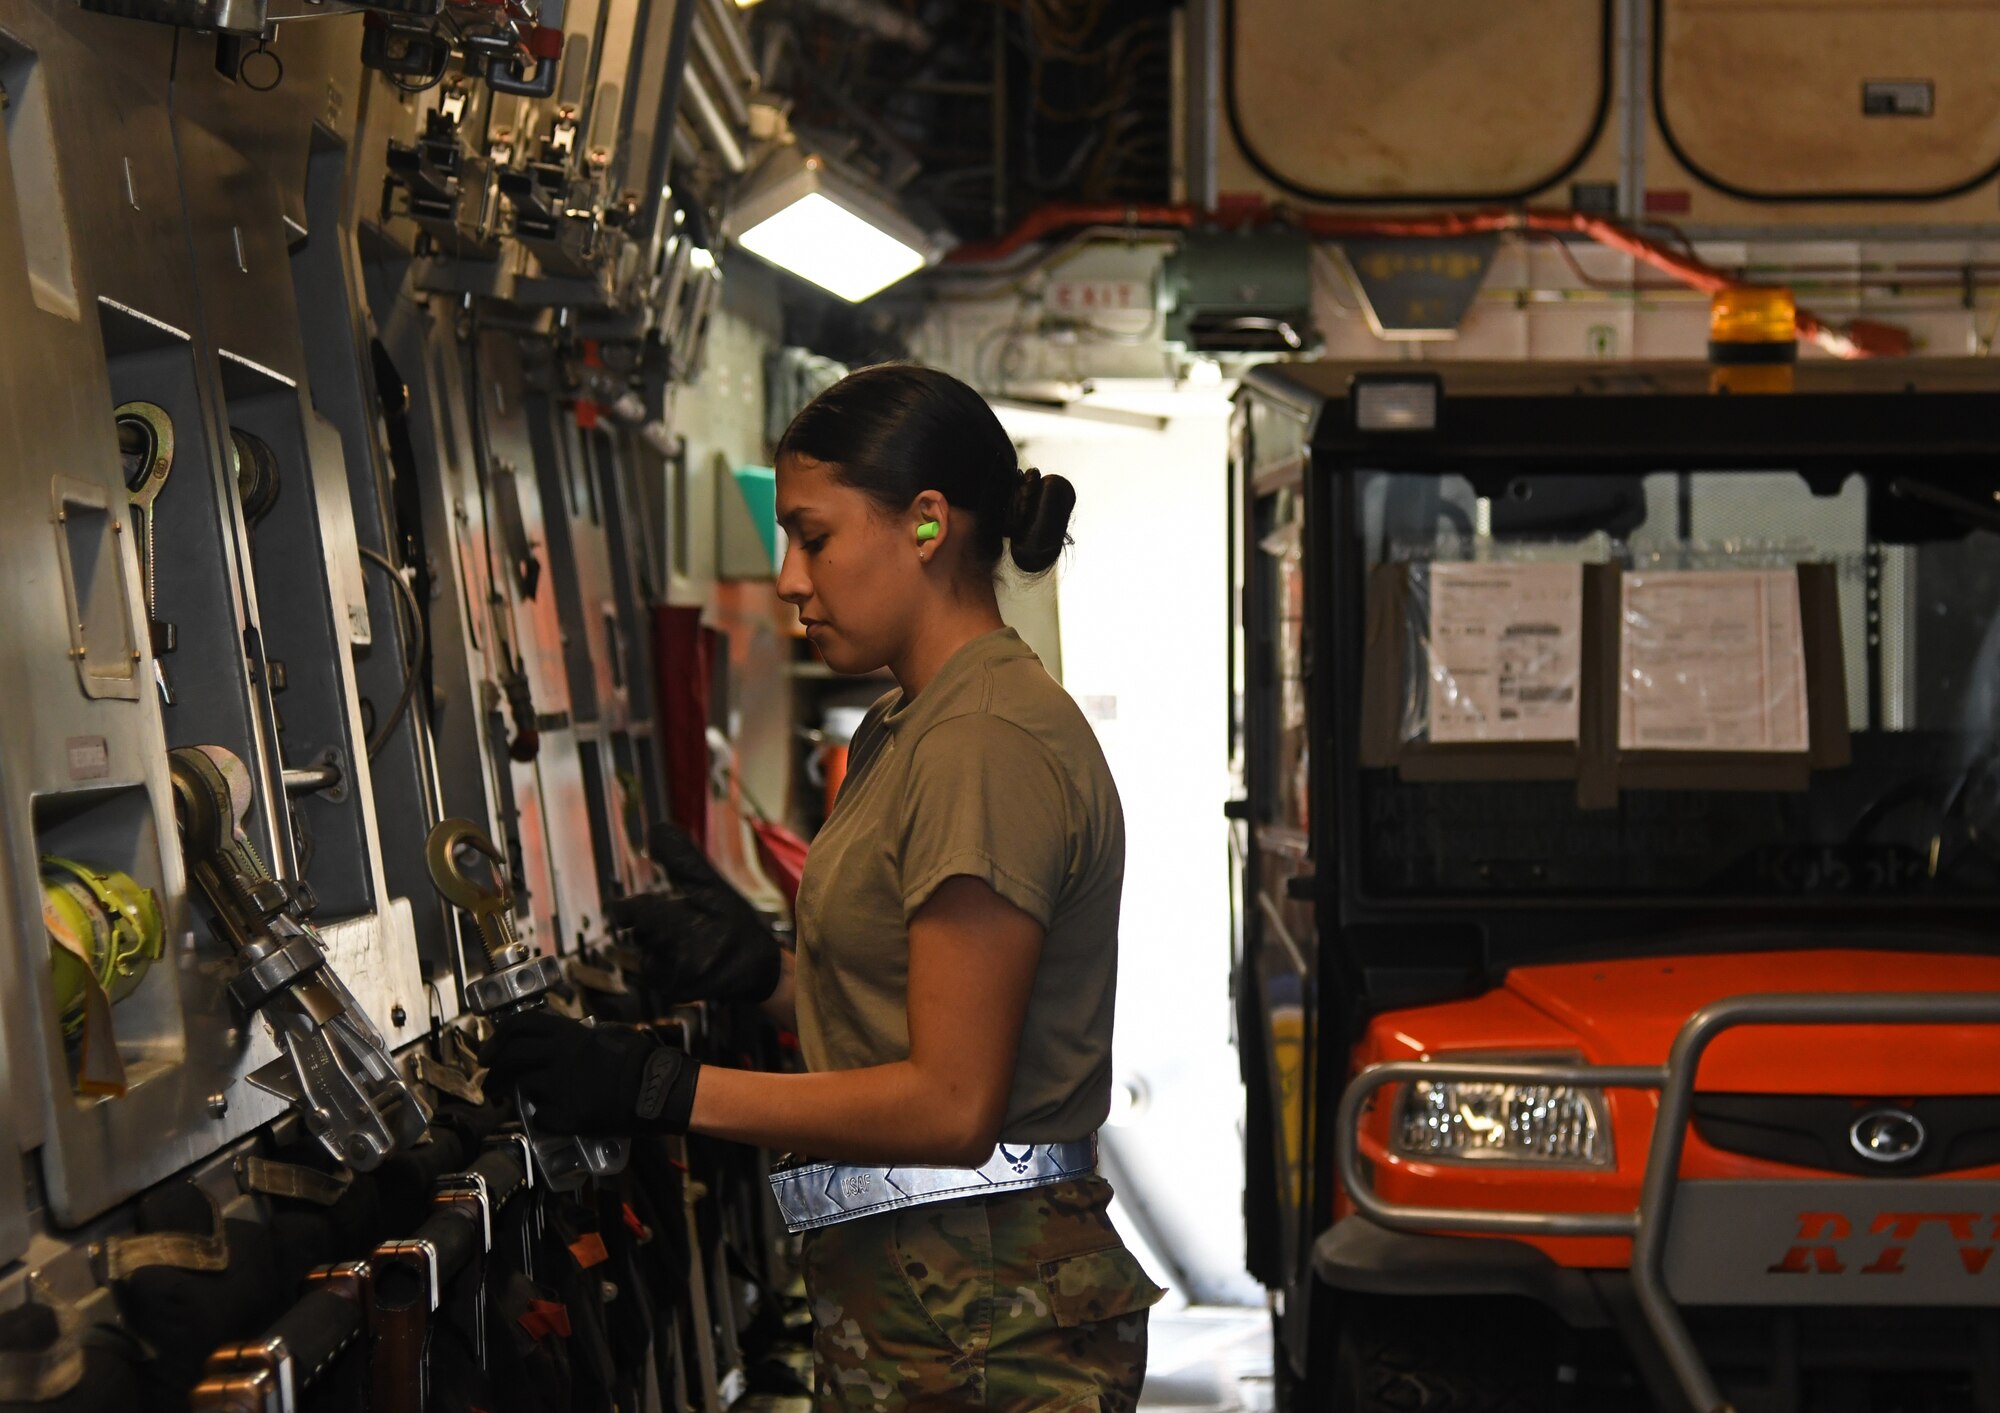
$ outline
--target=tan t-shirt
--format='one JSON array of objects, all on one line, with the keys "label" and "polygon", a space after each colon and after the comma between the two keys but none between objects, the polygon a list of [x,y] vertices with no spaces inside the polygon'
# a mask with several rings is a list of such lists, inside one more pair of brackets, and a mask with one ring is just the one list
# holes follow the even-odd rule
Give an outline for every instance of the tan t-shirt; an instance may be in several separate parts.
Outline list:
[{"label": "tan t-shirt", "polygon": [[907,1059],[908,921],[949,877],[974,876],[1043,925],[1045,932],[1001,1136],[1020,1144],[1070,1141],[1092,1134],[1108,1115],[1118,923],[1123,878],[1124,834],[1121,802],[1096,737],[1075,704],[1010,628],[962,646],[912,702],[894,691],[873,706],[851,744],[849,768],[834,809],[812,844],[797,901],[797,1012],[804,1057],[815,1072],[865,1067]]}]

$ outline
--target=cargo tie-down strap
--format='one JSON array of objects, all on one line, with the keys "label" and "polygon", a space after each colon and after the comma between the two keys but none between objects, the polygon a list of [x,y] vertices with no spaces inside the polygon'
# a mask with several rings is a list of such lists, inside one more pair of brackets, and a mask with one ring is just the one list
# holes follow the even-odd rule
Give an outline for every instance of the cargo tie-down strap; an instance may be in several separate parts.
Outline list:
[{"label": "cargo tie-down strap", "polygon": [[779,1166],[769,1178],[789,1232],[796,1233],[911,1206],[1046,1186],[1093,1174],[1096,1166],[1096,1137],[1081,1140],[1045,1145],[998,1144],[989,1160],[977,1167],[920,1166],[870,1167],[847,1163],[805,1162]]},{"label": "cargo tie-down strap", "polygon": [[85,1355],[80,1342],[87,1321],[75,1306],[57,1297],[38,1272],[30,1272],[27,1278],[28,1301],[21,1307],[15,1307],[4,1317],[5,1331],[0,1333],[0,1400],[23,1403],[51,1402],[72,1392],[85,1377]]}]

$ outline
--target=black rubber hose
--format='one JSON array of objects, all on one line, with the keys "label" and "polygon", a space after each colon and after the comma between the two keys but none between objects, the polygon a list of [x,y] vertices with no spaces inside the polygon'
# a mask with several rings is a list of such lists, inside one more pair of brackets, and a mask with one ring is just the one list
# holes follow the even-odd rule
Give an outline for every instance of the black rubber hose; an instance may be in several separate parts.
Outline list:
[{"label": "black rubber hose", "polygon": [[481,1236],[471,1215],[462,1208],[446,1208],[434,1212],[416,1231],[414,1239],[428,1242],[436,1253],[439,1285],[444,1287],[480,1253]]},{"label": "black rubber hose", "polygon": [[281,1338],[293,1361],[294,1376],[301,1391],[310,1387],[365,1330],[365,1313],[361,1302],[323,1287],[306,1294],[271,1326],[265,1336]]}]

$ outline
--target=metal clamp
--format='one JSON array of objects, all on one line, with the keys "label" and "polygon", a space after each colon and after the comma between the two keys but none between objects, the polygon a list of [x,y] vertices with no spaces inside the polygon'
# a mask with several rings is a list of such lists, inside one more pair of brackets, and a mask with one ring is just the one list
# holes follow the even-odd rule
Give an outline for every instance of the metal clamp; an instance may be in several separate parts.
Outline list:
[{"label": "metal clamp", "polygon": [[282,1338],[272,1337],[261,1341],[221,1347],[209,1355],[203,1380],[190,1395],[189,1408],[200,1413],[239,1413],[292,1413],[297,1406],[293,1359]]},{"label": "metal clamp", "polygon": [[535,1186],[535,1166],[533,1148],[525,1133],[507,1132],[495,1135],[488,1141],[493,1146],[506,1145],[518,1146],[520,1153],[520,1159],[524,1172],[524,1190],[532,1190]]},{"label": "metal clamp", "polygon": [[382,1277],[389,1271],[404,1268],[418,1271],[421,1290],[427,1293],[427,1301],[423,1308],[426,1313],[436,1312],[441,1303],[441,1269],[437,1248],[428,1240],[417,1238],[386,1242],[377,1247],[369,1264],[365,1267],[370,1277],[370,1286],[379,1307]]},{"label": "metal clamp", "polygon": [[308,1271],[304,1279],[308,1285],[325,1289],[360,1304],[365,1304],[368,1295],[372,1273],[368,1262],[347,1262],[318,1267]]},{"label": "metal clamp", "polygon": [[[431,1318],[440,1306],[442,1273],[439,1254],[432,1242],[419,1238],[385,1243],[377,1247],[369,1265],[367,1313],[372,1339],[369,1407],[379,1413],[421,1413],[428,1403],[428,1348]],[[414,1274],[417,1282],[416,1299],[389,1284],[391,1276]]]},{"label": "metal clamp", "polygon": [[437,1207],[468,1211],[475,1214],[481,1236],[480,1251],[482,1255],[491,1251],[493,1236],[493,1203],[487,1179],[476,1171],[440,1175],[434,1184],[433,1201]]},{"label": "metal clamp", "polygon": [[[433,1203],[440,1209],[470,1213],[477,1222],[480,1237],[479,1254],[482,1259],[491,1252],[493,1241],[493,1201],[487,1179],[477,1172],[440,1175],[434,1186]],[[482,1298],[474,1307],[474,1344],[477,1363],[482,1367],[487,1366],[486,1323],[486,1303]]]},{"label": "metal clamp", "polygon": [[272,936],[255,942],[241,953],[242,968],[226,987],[231,995],[247,1012],[257,1011],[279,993],[303,980],[325,964],[324,954],[301,929],[287,938],[274,926]]},{"label": "metal clamp", "polygon": [[279,1059],[248,1076],[250,1082],[289,1101],[331,1156],[357,1170],[371,1170],[390,1153],[421,1138],[428,1128],[429,1110],[396,1070],[383,1037],[327,961],[324,947],[305,919],[310,907],[304,889],[282,885],[268,870],[240,826],[253,798],[248,773],[240,759],[219,746],[177,748],[170,753],[170,771],[182,844],[192,879],[207,899],[223,934],[244,962],[229,988],[241,1006],[268,1022],[282,1051]]},{"label": "metal clamp", "polygon": [[[1665,1281],[1666,1248],[1699,1063],[1708,1046],[1724,1031],[1740,1026],[1861,1024],[1934,1025],[2000,1024],[2000,993],[1913,993],[1898,995],[1768,994],[1726,998],[1697,1011],[1680,1028],[1664,1066],[1598,1066],[1586,1064],[1502,1064],[1402,1061],[1371,1065],[1360,1072],[1341,1095],[1336,1124],[1336,1175],[1356,1210],[1380,1225],[1406,1231],[1471,1232],[1520,1236],[1624,1236],[1633,1239],[1631,1277],[1643,1314],[1690,1404],[1701,1413],[1729,1413],[1730,1408],[1699,1352]],[[1375,1195],[1358,1150],[1359,1125],[1369,1099],[1387,1085],[1442,1080],[1478,1083],[1587,1086],[1661,1091],[1637,1209],[1629,1212],[1569,1213],[1426,1207],[1387,1201]]]},{"label": "metal clamp", "polygon": [[[426,842],[426,855],[435,888],[445,900],[469,914],[478,927],[488,966],[486,973],[464,983],[467,1008],[486,1016],[538,1005],[564,979],[560,959],[534,952],[517,940],[512,927],[512,898],[503,881],[504,856],[480,827],[466,819],[447,819],[434,826]],[[621,1172],[629,1160],[629,1140],[623,1138],[555,1136],[538,1131],[533,1106],[523,1099],[516,1101],[534,1165],[540,1168],[543,1185],[558,1191],[573,1191],[591,1178]],[[495,864],[491,883],[468,877],[459,851],[470,850]]]},{"label": "metal clamp", "polygon": [[370,1321],[372,1292],[370,1287],[371,1269],[366,1262],[347,1262],[319,1267],[307,1272],[302,1281],[305,1293],[331,1295],[353,1307],[351,1334],[335,1343],[324,1345],[317,1356],[317,1364],[298,1363],[295,1378],[297,1386],[302,1392],[310,1392],[326,1372],[352,1345],[355,1339],[366,1337]]},{"label": "metal clamp", "polygon": [[562,966],[558,958],[535,953],[526,960],[466,982],[465,993],[468,1008],[479,1015],[486,1015],[535,1001],[563,980]]},{"label": "metal clamp", "polygon": [[537,1121],[535,1106],[525,1099],[517,1099],[518,1110],[524,1131],[546,1186],[558,1192],[576,1191],[591,1178],[614,1175],[622,1171],[629,1162],[630,1140],[624,1137],[590,1136],[558,1136],[544,1132]]}]

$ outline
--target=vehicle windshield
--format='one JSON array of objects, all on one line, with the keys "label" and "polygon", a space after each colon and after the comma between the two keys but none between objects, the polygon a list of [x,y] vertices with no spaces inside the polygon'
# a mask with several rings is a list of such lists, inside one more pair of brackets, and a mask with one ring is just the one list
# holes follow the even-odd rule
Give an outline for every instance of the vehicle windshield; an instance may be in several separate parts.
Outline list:
[{"label": "vehicle windshield", "polygon": [[1366,705],[1353,819],[1363,887],[1372,895],[1499,894],[1962,897],[2000,892],[2000,539],[1987,489],[1963,498],[1917,486],[1932,502],[1908,514],[1909,486],[1858,474],[1809,482],[1788,469],[1493,477],[1361,471],[1350,479],[1363,573],[1335,581],[1366,585],[1361,602],[1340,606]]}]

